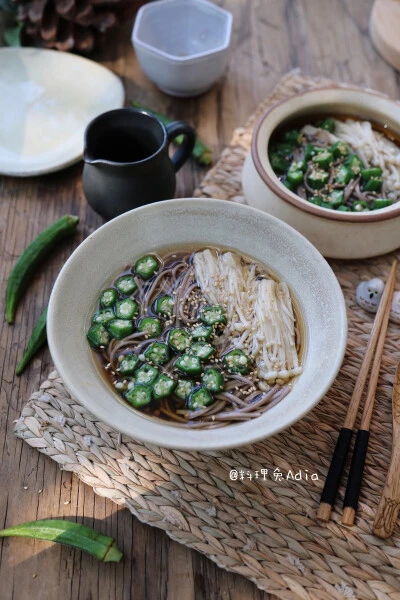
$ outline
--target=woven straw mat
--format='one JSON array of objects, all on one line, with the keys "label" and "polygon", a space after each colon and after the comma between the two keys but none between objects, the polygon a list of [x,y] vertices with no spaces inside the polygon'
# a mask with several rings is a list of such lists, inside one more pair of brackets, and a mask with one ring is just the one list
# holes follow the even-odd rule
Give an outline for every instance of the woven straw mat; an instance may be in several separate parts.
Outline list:
[{"label": "woven straw mat", "polygon": [[[97,493],[125,506],[141,521],[165,530],[171,538],[204,554],[224,569],[244,575],[261,589],[287,600],[305,599],[324,600],[347,598],[387,600],[400,599],[400,526],[396,527],[391,539],[384,541],[372,536],[372,524],[389,463],[391,443],[391,392],[395,366],[400,359],[399,328],[390,323],[383,359],[360,503],[355,526],[349,529],[340,525],[340,510],[334,511],[332,519],[326,526],[315,520],[319,499],[339,429],[342,424],[374,319],[355,304],[355,289],[360,280],[387,276],[393,254],[360,262],[330,261],[346,297],[349,325],[348,348],[341,371],[329,393],[311,413],[293,427],[268,440],[241,449],[203,453],[166,450],[126,438],[95,418],[70,395],[55,371],[31,397],[15,427],[16,435],[76,475]],[[295,71],[284,78],[243,128],[236,129],[230,147],[224,150],[218,163],[207,175],[196,195],[244,202],[241,187],[241,170],[245,156],[249,149],[253,125],[263,110],[287,96],[326,84],[326,80],[309,79]],[[230,479],[230,470],[238,471],[238,480]],[[344,489],[340,487],[338,505],[340,509]],[[306,479],[306,474],[317,474],[319,480]],[[302,480],[290,478],[300,472]]]}]

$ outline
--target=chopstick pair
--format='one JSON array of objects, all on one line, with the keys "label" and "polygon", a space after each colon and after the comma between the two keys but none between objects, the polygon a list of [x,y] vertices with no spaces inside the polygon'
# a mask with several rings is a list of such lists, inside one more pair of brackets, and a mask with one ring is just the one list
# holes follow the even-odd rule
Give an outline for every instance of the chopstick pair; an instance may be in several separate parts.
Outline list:
[{"label": "chopstick pair", "polygon": [[360,425],[357,435],[352,458],[343,507],[342,525],[353,525],[360,492],[369,436],[369,430],[385,340],[388,324],[396,276],[397,263],[396,259],[392,265],[376,315],[361,367],[356,382],[343,426],[340,431],[322,494],[317,517],[324,522],[329,520],[334,505],[353,433],[358,411],[372,361],[373,360],[368,388]]}]

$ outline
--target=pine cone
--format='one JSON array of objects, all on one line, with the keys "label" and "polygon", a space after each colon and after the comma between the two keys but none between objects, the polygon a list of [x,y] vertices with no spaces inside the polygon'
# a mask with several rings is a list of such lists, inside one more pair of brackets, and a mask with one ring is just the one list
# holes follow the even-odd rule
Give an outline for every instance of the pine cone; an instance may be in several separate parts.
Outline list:
[{"label": "pine cone", "polygon": [[75,50],[84,53],[89,53],[99,41],[104,33],[134,14],[140,3],[133,0],[13,0],[17,10],[17,19],[23,23],[23,38],[25,44],[67,51]]}]

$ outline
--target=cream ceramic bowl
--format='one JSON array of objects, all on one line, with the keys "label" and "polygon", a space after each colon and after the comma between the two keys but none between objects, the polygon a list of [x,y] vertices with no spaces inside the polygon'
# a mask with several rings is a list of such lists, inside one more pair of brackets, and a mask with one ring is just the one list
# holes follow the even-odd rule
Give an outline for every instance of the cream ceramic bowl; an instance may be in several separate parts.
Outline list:
[{"label": "cream ceramic bowl", "polygon": [[364,91],[343,87],[328,87],[299,94],[275,105],[261,117],[254,131],[251,151],[246,159],[242,175],[243,190],[249,205],[267,212],[281,219],[294,227],[315,245],[324,256],[333,258],[356,259],[365,258],[386,253],[400,246],[400,202],[386,208],[368,213],[349,213],[333,211],[309,203],[288,190],[279,180],[273,171],[268,158],[268,144],[271,136],[277,127],[288,125],[292,120],[305,118],[315,119],[316,115],[344,115],[359,119],[370,120],[380,125],[385,125],[396,134],[400,134],[400,104],[374,92]]},{"label": "cream ceramic bowl", "polygon": [[[330,387],[341,365],[345,349],[347,329],[344,299],[339,285],[330,267],[316,249],[302,236],[293,229],[277,219],[260,211],[226,201],[202,199],[186,199],[158,202],[126,213],[104,225],[84,241],[65,264],[53,288],[49,306],[47,328],[50,350],[56,367],[71,393],[89,410],[102,421],[132,438],[166,447],[205,450],[241,446],[274,435],[297,421],[316,405]],[[183,429],[143,415],[123,401],[107,384],[98,370],[86,339],[86,335],[99,293],[126,265],[142,255],[160,249],[172,249],[180,244],[220,245],[245,253],[266,264],[283,280],[287,282],[298,303],[303,318],[305,347],[304,370],[287,397],[260,417],[252,421],[207,431]]]}]

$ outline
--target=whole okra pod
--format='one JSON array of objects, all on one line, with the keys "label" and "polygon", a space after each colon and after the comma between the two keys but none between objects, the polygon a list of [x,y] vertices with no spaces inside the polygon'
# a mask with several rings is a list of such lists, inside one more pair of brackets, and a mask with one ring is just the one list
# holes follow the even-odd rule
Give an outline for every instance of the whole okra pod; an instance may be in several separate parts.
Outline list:
[{"label": "whole okra pod", "polygon": [[41,520],[24,523],[4,530],[0,530],[0,537],[17,536],[38,539],[55,542],[71,546],[87,552],[93,555],[98,559],[104,562],[118,562],[122,559],[122,554],[117,547],[115,541],[112,537],[106,536],[95,530],[73,522],[62,520],[50,520]]},{"label": "whole okra pod", "polygon": [[29,282],[34,275],[38,267],[42,262],[50,253],[55,246],[65,237],[74,234],[79,221],[78,217],[67,214],[51,225],[38,235],[27,247],[18,259],[12,270],[8,280],[6,294],[6,320],[11,325],[14,321],[17,305],[26,289]]},{"label": "whole okra pod", "polygon": [[47,307],[46,307],[36,324],[33,330],[24,354],[20,362],[17,367],[16,372],[17,375],[21,375],[24,370],[30,361],[39,349],[46,343],[47,339],[46,323],[47,317]]}]

